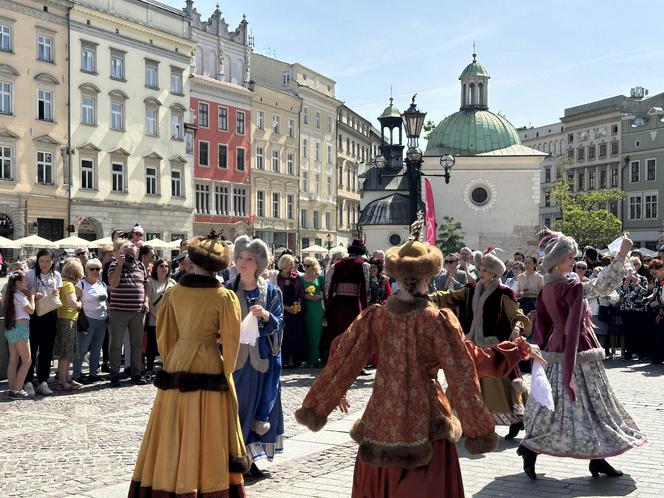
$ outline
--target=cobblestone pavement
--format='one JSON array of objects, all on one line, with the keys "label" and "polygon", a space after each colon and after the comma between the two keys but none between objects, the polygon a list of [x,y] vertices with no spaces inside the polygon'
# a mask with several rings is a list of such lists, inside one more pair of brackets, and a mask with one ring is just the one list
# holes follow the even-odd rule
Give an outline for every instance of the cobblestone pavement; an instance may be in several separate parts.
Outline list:
[{"label": "cobblestone pavement", "polygon": [[[0,393],[0,497],[80,496],[100,498],[125,496],[133,465],[155,392],[152,386],[125,386],[114,390],[100,384],[76,392],[28,401],[9,402]],[[541,456],[537,463],[539,481],[531,482],[521,473],[521,462],[514,451],[519,441],[503,442],[495,453],[472,457],[459,450],[466,494],[475,497],[588,497],[603,496],[664,497],[664,472],[662,464],[664,437],[659,431],[664,419],[664,367],[617,360],[605,361],[612,387],[641,428],[649,434],[649,444],[610,460],[626,474],[618,479],[592,479],[587,470],[587,461]],[[360,378],[353,387],[349,396],[354,412],[344,417],[336,411],[330,417],[329,430],[314,434],[297,425],[291,416],[314,379],[317,370],[289,370],[283,374],[283,398],[287,439],[284,454],[268,466],[272,473],[271,479],[246,484],[249,498],[275,497],[345,498],[350,496],[356,447],[347,434],[347,425],[358,416],[370,393],[372,377]],[[316,446],[315,452],[305,450]]]}]

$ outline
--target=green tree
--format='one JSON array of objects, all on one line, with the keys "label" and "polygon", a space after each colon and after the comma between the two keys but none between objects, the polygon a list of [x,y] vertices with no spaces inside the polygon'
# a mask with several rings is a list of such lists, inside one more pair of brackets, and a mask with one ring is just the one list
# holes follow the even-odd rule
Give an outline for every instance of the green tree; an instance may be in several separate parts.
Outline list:
[{"label": "green tree", "polygon": [[429,140],[432,132],[436,127],[437,125],[433,120],[429,119],[423,126],[424,134],[424,140],[427,141]]},{"label": "green tree", "polygon": [[465,244],[463,239],[464,235],[461,223],[459,222],[455,222],[454,218],[449,216],[444,216],[441,223],[438,228],[437,241],[437,246],[444,254],[448,254],[459,251]]},{"label": "green tree", "polygon": [[617,217],[607,210],[609,203],[622,200],[624,194],[619,190],[614,188],[587,192],[573,192],[573,176],[570,171],[571,162],[567,160],[561,160],[556,165],[556,169],[559,180],[552,190],[552,197],[556,205],[561,209],[562,217],[555,225],[555,229],[573,237],[581,247],[588,245],[602,248],[622,234],[622,223]]}]

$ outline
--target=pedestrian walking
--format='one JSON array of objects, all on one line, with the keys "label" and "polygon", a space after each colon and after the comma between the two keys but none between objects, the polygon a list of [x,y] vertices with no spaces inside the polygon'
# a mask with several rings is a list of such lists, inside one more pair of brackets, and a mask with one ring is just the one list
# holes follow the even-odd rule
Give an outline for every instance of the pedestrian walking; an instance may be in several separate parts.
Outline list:
[{"label": "pedestrian walking", "polygon": [[301,283],[304,290],[304,314],[307,350],[306,348],[305,359],[309,367],[320,366],[320,341],[323,331],[323,326],[324,310],[323,305],[324,277],[320,272],[320,265],[317,259],[312,257],[306,257],[304,260],[304,268],[305,272],[301,279]]},{"label": "pedestrian walking", "polygon": [[34,314],[35,306],[34,296],[35,292],[34,288],[28,290],[28,280],[25,272],[21,270],[16,270],[9,273],[6,289],[3,294],[3,305],[5,333],[9,351],[9,360],[7,370],[7,375],[9,391],[8,396],[14,399],[22,399],[34,396],[34,390],[31,395],[23,388],[26,376],[31,363],[31,359],[29,339],[29,327],[30,315]]}]

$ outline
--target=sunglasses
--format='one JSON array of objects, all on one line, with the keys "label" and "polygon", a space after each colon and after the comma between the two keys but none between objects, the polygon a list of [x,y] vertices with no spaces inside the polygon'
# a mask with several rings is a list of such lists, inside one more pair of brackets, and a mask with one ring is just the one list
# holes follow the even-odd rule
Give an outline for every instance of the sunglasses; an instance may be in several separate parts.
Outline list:
[{"label": "sunglasses", "polygon": [[459,261],[455,259],[448,259],[450,260],[445,260],[446,263],[453,263]]},{"label": "sunglasses", "polygon": [[74,255],[78,256],[87,255],[87,253],[85,252],[79,252]]},{"label": "sunglasses", "polygon": [[88,268],[88,271],[101,271],[101,268]]}]

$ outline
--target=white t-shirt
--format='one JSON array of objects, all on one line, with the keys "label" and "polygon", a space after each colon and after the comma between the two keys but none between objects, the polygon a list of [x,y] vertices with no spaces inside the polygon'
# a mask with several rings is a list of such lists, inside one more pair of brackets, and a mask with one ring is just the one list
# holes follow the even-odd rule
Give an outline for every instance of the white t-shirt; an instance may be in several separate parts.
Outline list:
[{"label": "white t-shirt", "polygon": [[19,291],[15,291],[14,296],[15,314],[16,320],[30,319],[30,315],[24,310],[24,307],[30,304],[29,300],[23,293]]},{"label": "white t-shirt", "polygon": [[56,271],[50,272],[47,274],[40,274],[39,276],[35,276],[35,268],[28,270],[26,276],[28,280],[28,290],[29,290],[35,287],[36,292],[46,293],[54,289],[60,289],[62,286],[62,279],[60,273]]},{"label": "white t-shirt", "polygon": [[83,307],[83,309],[87,317],[98,320],[105,320],[107,317],[107,305],[108,297],[107,286],[100,280],[91,285],[84,277],[76,286],[77,288],[82,289],[82,295],[81,300]]}]

